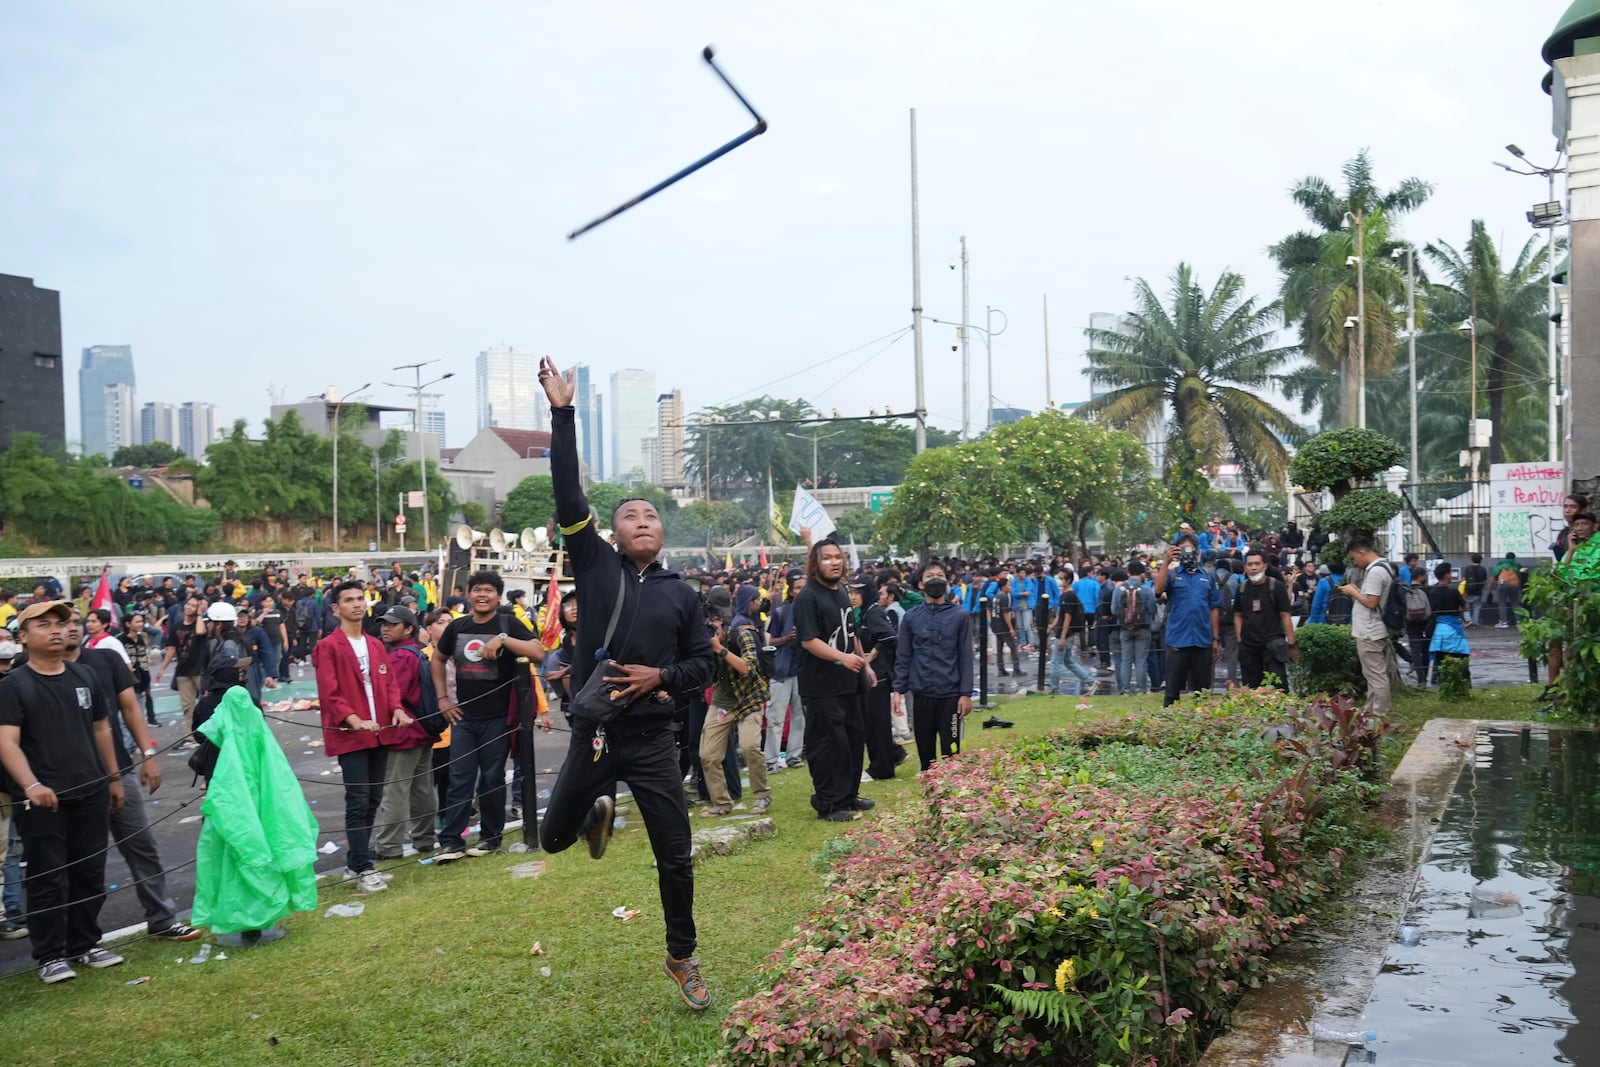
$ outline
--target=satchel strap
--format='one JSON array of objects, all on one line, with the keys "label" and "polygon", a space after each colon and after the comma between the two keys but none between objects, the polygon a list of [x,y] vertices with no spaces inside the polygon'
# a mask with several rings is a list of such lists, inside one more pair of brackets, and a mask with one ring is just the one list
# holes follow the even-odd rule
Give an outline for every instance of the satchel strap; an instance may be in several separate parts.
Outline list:
[{"label": "satchel strap", "polygon": [[608,657],[612,656],[610,645],[619,621],[629,581],[625,570],[619,568],[619,589],[601,646],[605,650]]}]

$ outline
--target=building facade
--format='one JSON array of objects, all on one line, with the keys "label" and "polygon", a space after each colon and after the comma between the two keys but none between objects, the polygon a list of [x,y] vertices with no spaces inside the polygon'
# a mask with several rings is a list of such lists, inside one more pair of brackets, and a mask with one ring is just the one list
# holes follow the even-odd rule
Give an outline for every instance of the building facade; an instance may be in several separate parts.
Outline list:
[{"label": "building facade", "polygon": [[179,448],[186,455],[198,461],[204,461],[206,448],[217,440],[217,421],[215,405],[208,402],[191,402],[183,402],[178,412]]},{"label": "building facade", "polygon": [[83,348],[79,373],[80,435],[82,455],[100,454],[109,457],[119,445],[108,437],[108,428],[112,419],[107,410],[110,388],[121,385],[128,387],[130,403],[136,382],[132,349],[127,345],[94,345]]},{"label": "building facade", "polygon": [[685,415],[683,397],[680,389],[658,395],[655,458],[655,465],[651,475],[652,483],[665,489],[681,488],[685,483],[684,466],[684,445]]},{"label": "building facade", "polygon": [[62,446],[65,442],[64,368],[62,355],[59,292],[36,286],[31,278],[0,274],[0,383],[0,449],[9,448],[13,434],[24,432],[38,434],[45,446]]},{"label": "building facade", "polygon": [[580,451],[580,458],[595,480],[603,480],[605,469],[605,426],[603,396],[595,390],[591,378],[591,368],[586,364],[579,363],[574,367],[576,432]]},{"label": "building facade", "polygon": [[630,484],[648,478],[644,440],[656,435],[656,405],[658,394],[654,372],[640,369],[624,369],[612,373],[610,387],[611,408],[610,421],[611,427],[610,456],[607,469],[609,480],[622,484]]},{"label": "building facade", "polygon": [[423,433],[430,435],[435,439],[437,448],[441,450],[446,447],[446,416],[444,410],[436,407],[432,408],[424,406],[421,412],[421,429]]},{"label": "building facade", "polygon": [[134,393],[131,385],[117,384],[105,387],[104,392],[106,455],[111,456],[120,448],[136,443],[139,430]]},{"label": "building facade", "polygon": [[141,408],[139,443],[147,445],[160,441],[176,447],[180,441],[176,407],[170,403],[156,402],[146,402]]},{"label": "building facade", "polygon": [[544,392],[538,381],[538,357],[533,353],[502,344],[491,346],[479,353],[476,364],[476,384],[477,430],[494,427],[545,431]]}]

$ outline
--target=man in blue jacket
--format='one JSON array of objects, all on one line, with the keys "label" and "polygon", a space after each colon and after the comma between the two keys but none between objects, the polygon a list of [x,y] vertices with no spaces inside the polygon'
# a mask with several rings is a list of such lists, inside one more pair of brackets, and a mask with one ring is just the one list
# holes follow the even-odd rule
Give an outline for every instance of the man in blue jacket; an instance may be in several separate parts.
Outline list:
[{"label": "man in blue jacket", "polygon": [[949,584],[943,567],[932,562],[924,570],[919,584],[925,601],[907,612],[900,625],[892,692],[893,710],[899,710],[904,693],[913,694],[912,720],[921,770],[927,770],[935,758],[934,741],[938,736],[940,755],[949,756],[959,752],[959,720],[970,713],[974,658],[967,652],[971,647],[971,621],[962,606],[948,601]]},{"label": "man in blue jacket", "polygon": [[1221,653],[1219,614],[1221,598],[1217,585],[1201,566],[1197,540],[1191,533],[1180,536],[1179,544],[1168,548],[1162,564],[1157,567],[1154,585],[1155,596],[1166,598],[1169,606],[1165,634],[1167,653],[1167,674],[1163,705],[1171,705],[1186,690],[1210,692],[1214,659]]}]

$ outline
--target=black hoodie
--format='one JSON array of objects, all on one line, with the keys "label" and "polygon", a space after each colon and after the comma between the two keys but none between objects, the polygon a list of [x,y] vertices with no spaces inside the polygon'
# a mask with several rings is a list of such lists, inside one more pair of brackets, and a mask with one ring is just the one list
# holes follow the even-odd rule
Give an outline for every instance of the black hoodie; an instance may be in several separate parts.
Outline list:
[{"label": "black hoodie", "polygon": [[[595,668],[595,651],[604,645],[611,659],[620,664],[641,664],[661,668],[662,686],[672,695],[696,693],[712,683],[715,663],[699,597],[678,573],[654,562],[640,573],[626,557],[602,540],[580,483],[575,428],[575,409],[571,406],[552,409],[551,472],[557,513],[581,606],[571,670],[574,694],[580,689]],[[611,729],[640,730],[660,726],[674,717],[674,702],[661,703],[646,697],[620,716]],[[627,585],[626,597],[612,640],[605,646],[605,632],[624,581]]]}]

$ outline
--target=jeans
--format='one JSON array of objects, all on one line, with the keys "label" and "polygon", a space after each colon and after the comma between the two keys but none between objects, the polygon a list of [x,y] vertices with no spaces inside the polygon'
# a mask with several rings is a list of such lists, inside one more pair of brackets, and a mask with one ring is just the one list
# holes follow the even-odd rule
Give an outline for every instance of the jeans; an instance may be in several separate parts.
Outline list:
[{"label": "jeans", "polygon": [[806,751],[813,785],[812,806],[822,817],[837,811],[851,811],[858,796],[864,749],[864,718],[860,693],[853,692],[806,696],[807,718]]},{"label": "jeans", "polygon": [[358,874],[373,869],[374,863],[371,841],[373,826],[383,795],[387,749],[377,747],[338,755],[345,788],[345,824],[349,851],[348,868]]},{"label": "jeans", "polygon": [[[791,759],[803,759],[805,720],[803,704],[798,695],[798,677],[771,680],[769,688],[769,703],[766,715],[767,724],[764,755],[767,762],[775,763],[782,754]],[[782,745],[786,716],[789,734],[787,748]]]},{"label": "jeans", "polygon": [[1229,685],[1237,685],[1240,679],[1239,666],[1239,647],[1231,622],[1222,626],[1220,665],[1223,669],[1225,680]]},{"label": "jeans", "polygon": [[1146,665],[1150,693],[1164,690],[1166,677],[1164,640],[1162,634],[1152,631],[1149,651],[1146,657]]},{"label": "jeans", "polygon": [[1120,633],[1121,655],[1116,674],[1118,692],[1123,694],[1145,692],[1145,668],[1151,642],[1151,632],[1147,629],[1125,630]]},{"label": "jeans", "polygon": [[105,853],[109,829],[109,789],[99,788],[87,795],[62,800],[55,811],[36,806],[26,809],[14,808],[14,819],[27,851],[28,869],[26,881],[27,916],[33,959],[39,963],[83,955],[98,944],[102,933],[97,920],[105,897]]},{"label": "jeans", "polygon": [[480,820],[480,842],[498,847],[504,831],[506,799],[505,769],[510,747],[510,729],[502,717],[488,719],[461,719],[451,727],[449,798],[439,839],[441,848],[458,850],[464,847],[472,801],[478,797]]},{"label": "jeans", "polygon": [[995,642],[995,656],[997,671],[1004,676],[1006,672],[1004,662],[1006,647],[1010,648],[1014,673],[1020,674],[1020,666],[1017,637],[1014,633],[1000,630],[996,630],[994,634]]},{"label": "jeans", "polygon": [[1170,706],[1186,691],[1211,692],[1213,676],[1213,650],[1211,646],[1186,646],[1167,648],[1166,677],[1163,706]]},{"label": "jeans", "polygon": [[176,904],[167,888],[163,867],[149,823],[145,805],[145,797],[136,773],[131,769],[121,774],[125,797],[124,805],[108,817],[111,837],[129,869],[132,884],[140,901],[149,934],[169,929],[176,920]]},{"label": "jeans", "polygon": [[1034,634],[1034,609],[1026,606],[1019,606],[1016,610],[1016,618],[1017,636],[1022,646],[1030,646],[1035,639]]},{"label": "jeans", "polygon": [[[0,892],[0,905],[6,918],[21,923],[24,917],[21,866],[23,855],[23,846],[21,837],[14,818],[8,814],[0,819],[5,835],[5,850],[3,862],[0,866],[0,880],[4,883]],[[8,813],[13,810],[9,804],[0,800],[0,807]]]},{"label": "jeans", "polygon": [[412,748],[388,750],[383,795],[377,811],[375,830],[376,852],[380,858],[397,858],[402,855],[407,839],[419,851],[429,850],[434,842],[437,811],[432,769],[433,750],[428,742]]},{"label": "jeans", "polygon": [[1059,693],[1061,685],[1063,670],[1070,670],[1078,682],[1076,695],[1086,695],[1092,693],[1096,683],[1095,675],[1090,669],[1079,662],[1073,648],[1073,643],[1070,638],[1059,643],[1054,655],[1051,656],[1050,687],[1051,693]]},{"label": "jeans", "polygon": [[678,763],[674,731],[667,727],[632,735],[608,730],[607,745],[597,761],[592,753],[593,727],[575,723],[567,755],[555,784],[540,829],[540,843],[547,852],[558,853],[575,843],[579,835],[592,827],[594,801],[620,778],[626,780],[647,831],[658,874],[658,884],[666,930],[666,947],[673,956],[683,960],[694,954],[697,941],[693,915],[694,879],[690,855],[691,831]]},{"label": "jeans", "polygon": [[939,755],[947,757],[960,753],[960,728],[958,708],[959,696],[940,697],[918,694],[913,705],[913,728],[921,771],[928,770],[935,758],[935,738],[938,738]]}]

